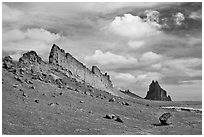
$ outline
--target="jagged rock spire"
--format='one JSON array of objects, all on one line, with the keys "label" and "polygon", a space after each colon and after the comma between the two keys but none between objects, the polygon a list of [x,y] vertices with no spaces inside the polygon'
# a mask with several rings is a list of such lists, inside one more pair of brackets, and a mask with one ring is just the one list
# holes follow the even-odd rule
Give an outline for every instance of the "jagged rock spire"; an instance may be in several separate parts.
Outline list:
[{"label": "jagged rock spire", "polygon": [[35,51],[30,51],[28,52],[23,54],[23,55],[19,60],[19,61],[18,65],[21,66],[32,64],[36,63],[41,64],[42,62],[42,60]]},{"label": "jagged rock spire", "polygon": [[149,91],[148,91],[146,96],[145,99],[155,100],[170,101],[171,101],[171,97],[168,95],[167,97],[167,92],[161,88],[158,81],[155,81],[153,80],[149,87]]}]

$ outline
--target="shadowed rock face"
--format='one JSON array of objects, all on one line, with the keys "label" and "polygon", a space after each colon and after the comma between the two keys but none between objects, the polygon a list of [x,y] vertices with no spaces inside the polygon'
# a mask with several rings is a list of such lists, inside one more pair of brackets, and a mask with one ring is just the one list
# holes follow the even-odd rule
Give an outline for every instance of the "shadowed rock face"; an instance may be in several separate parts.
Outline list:
[{"label": "shadowed rock face", "polygon": [[48,64],[45,63],[38,55],[35,51],[30,51],[28,52],[23,54],[23,56],[19,59],[18,66],[18,67],[23,68],[27,68],[28,70],[32,70],[34,72],[38,72],[47,71],[49,69]]},{"label": "shadowed rock face", "polygon": [[108,74],[107,76],[107,73],[103,74],[102,74],[99,68],[95,66],[92,66],[92,69],[90,70],[71,55],[69,53],[65,53],[65,51],[64,50],[59,48],[58,46],[54,44],[51,50],[49,58],[49,64],[62,67],[62,68],[70,71],[74,77],[75,77],[84,81],[97,88],[102,89],[112,89],[113,87],[112,83]]},{"label": "shadowed rock face", "polygon": [[2,61],[3,67],[4,68],[9,69],[13,67],[14,66],[13,59],[9,56],[5,56],[7,57],[4,57]]},{"label": "shadowed rock face", "polygon": [[37,54],[35,51],[32,51],[28,52],[23,54],[23,55],[19,60],[19,66],[23,66],[27,64],[37,63],[41,64],[42,60]]},{"label": "shadowed rock face", "polygon": [[146,96],[145,99],[154,100],[170,101],[171,101],[171,97],[168,95],[167,97],[167,92],[161,88],[158,82],[156,81],[155,83],[153,80],[149,87],[149,91],[148,91]]}]

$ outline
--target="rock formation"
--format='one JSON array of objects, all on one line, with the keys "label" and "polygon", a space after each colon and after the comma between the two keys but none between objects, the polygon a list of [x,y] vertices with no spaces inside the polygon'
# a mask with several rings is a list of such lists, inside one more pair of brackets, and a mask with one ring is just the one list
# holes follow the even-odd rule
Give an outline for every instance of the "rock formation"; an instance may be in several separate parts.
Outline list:
[{"label": "rock formation", "polygon": [[161,123],[161,125],[168,125],[168,123],[167,122],[170,117],[172,117],[172,114],[170,113],[166,113],[162,114],[159,118],[159,119]]},{"label": "rock formation", "polygon": [[8,69],[10,69],[14,67],[13,59],[9,56],[5,56],[7,57],[4,57],[2,61],[3,67],[3,68]]},{"label": "rock formation", "polygon": [[[54,44],[51,49],[51,51],[49,57],[49,63],[44,62],[37,54],[35,51],[30,51],[26,53],[23,54],[23,55],[16,64],[17,68],[17,70],[23,70],[33,75],[33,77],[35,76],[41,80],[42,78],[40,77],[45,77],[41,74],[43,74],[47,76],[52,75],[52,71],[59,72],[80,82],[84,82],[92,86],[101,90],[112,91],[113,87],[110,77],[107,73],[103,74],[97,66],[92,66],[92,69],[90,70],[84,65],[81,63],[70,54],[65,52],[64,50],[59,48],[58,46]],[[3,60],[3,68],[9,69],[11,68],[15,65],[11,57],[5,57]]]},{"label": "rock formation", "polygon": [[145,99],[154,100],[170,101],[171,101],[171,97],[168,95],[167,97],[167,92],[161,88],[158,82],[156,81],[155,83],[153,80],[149,87],[149,91],[148,91],[146,96]]},{"label": "rock formation", "polygon": [[94,66],[92,66],[92,70],[89,70],[86,66],[81,63],[70,54],[65,52],[64,50],[59,48],[58,46],[54,44],[51,50],[49,57],[49,64],[51,64],[55,66],[59,66],[66,70],[69,70],[73,76],[93,86],[94,87],[105,90],[113,88],[112,83],[108,74],[107,76],[107,73],[103,74],[102,74],[98,67]]},{"label": "rock formation", "polygon": [[45,63],[41,58],[42,57],[39,57],[35,51],[30,51],[28,52],[23,54],[23,56],[19,59],[18,66],[20,68],[26,68],[32,71],[33,72],[40,72],[45,71],[49,69],[48,66],[49,65]]},{"label": "rock formation", "polygon": [[135,94],[128,89],[126,90],[121,90],[119,91],[131,97],[136,98],[141,98],[141,97]]},{"label": "rock formation", "polygon": [[23,55],[19,60],[19,64],[20,66],[24,66],[26,64],[38,63],[41,64],[42,63],[42,59],[39,57],[35,51],[32,51],[28,52],[23,54]]}]

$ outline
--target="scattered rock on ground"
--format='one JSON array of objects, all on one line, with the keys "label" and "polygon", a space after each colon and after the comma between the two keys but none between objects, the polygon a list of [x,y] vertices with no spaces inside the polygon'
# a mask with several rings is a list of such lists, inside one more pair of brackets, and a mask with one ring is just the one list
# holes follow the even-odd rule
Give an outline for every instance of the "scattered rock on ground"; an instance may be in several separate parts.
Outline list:
[{"label": "scattered rock on ground", "polygon": [[118,115],[115,120],[115,121],[123,123],[123,121]]},{"label": "scattered rock on ground", "polygon": [[33,82],[31,80],[25,79],[25,82],[29,84],[33,84]]},{"label": "scattered rock on ground", "polygon": [[111,98],[110,100],[109,98],[109,102],[115,102],[115,98]]},{"label": "scattered rock on ground", "polygon": [[37,103],[39,103],[39,100],[37,99],[34,101]]},{"label": "scattered rock on ground", "polygon": [[62,95],[62,92],[60,92],[59,95]]},{"label": "scattered rock on ground", "polygon": [[22,96],[27,97],[27,95],[24,91],[22,95]]},{"label": "scattered rock on ground", "polygon": [[122,102],[122,105],[127,105],[125,106],[131,105],[127,102]]},{"label": "scattered rock on ground", "polygon": [[23,79],[21,77],[15,76],[14,77],[15,79],[20,82],[23,83]]},{"label": "scattered rock on ground", "polygon": [[32,89],[35,89],[35,87],[33,86],[29,87]]},{"label": "scattered rock on ground", "polygon": [[90,92],[85,91],[86,96],[87,95],[90,95]]},{"label": "scattered rock on ground", "polygon": [[59,105],[59,103],[55,102],[57,103],[52,103],[54,102],[50,103],[47,105],[52,106]]},{"label": "scattered rock on ground", "polygon": [[14,88],[18,88],[20,86],[18,84],[14,84],[13,86]]},{"label": "scattered rock on ground", "polygon": [[116,116],[113,114],[106,114],[105,118],[110,119],[114,119]]},{"label": "scattered rock on ground", "polygon": [[123,122],[123,121],[120,117],[115,115],[116,114],[105,114],[107,115],[103,118],[110,119],[112,119],[118,122],[124,123]]}]

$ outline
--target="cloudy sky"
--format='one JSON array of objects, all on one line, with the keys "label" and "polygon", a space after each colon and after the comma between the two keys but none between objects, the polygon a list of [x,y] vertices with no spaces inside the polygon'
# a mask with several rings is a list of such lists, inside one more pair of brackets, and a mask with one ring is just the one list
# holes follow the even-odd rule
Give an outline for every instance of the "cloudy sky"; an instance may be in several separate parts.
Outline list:
[{"label": "cloudy sky", "polygon": [[14,60],[18,60],[21,55],[27,51],[34,50],[47,62],[49,52],[53,43],[57,44],[89,67],[96,65],[104,72],[108,72],[115,87],[125,89],[129,89],[138,95],[144,97],[152,80],[158,80],[160,84],[171,96],[173,100],[202,100],[202,7],[202,3],[140,3],[137,2],[133,3],[2,3],[2,21],[2,43],[3,41],[2,52],[3,56],[10,55]]}]

